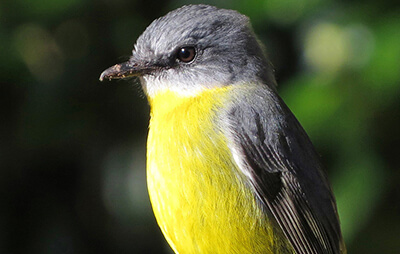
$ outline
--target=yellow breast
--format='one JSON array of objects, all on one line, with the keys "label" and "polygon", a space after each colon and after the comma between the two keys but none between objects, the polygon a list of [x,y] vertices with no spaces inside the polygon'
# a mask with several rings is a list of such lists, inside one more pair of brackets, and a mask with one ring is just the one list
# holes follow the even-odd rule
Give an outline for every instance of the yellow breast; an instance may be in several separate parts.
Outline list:
[{"label": "yellow breast", "polygon": [[150,197],[154,212],[159,225],[167,240],[176,253],[285,253],[280,233],[277,235],[264,212],[260,209],[253,194],[245,183],[233,159],[224,135],[218,123],[218,111],[227,103],[227,96],[232,88],[216,88],[202,93],[194,97],[184,97],[171,92],[166,92],[149,99],[151,107],[151,117],[147,153],[147,178]]}]

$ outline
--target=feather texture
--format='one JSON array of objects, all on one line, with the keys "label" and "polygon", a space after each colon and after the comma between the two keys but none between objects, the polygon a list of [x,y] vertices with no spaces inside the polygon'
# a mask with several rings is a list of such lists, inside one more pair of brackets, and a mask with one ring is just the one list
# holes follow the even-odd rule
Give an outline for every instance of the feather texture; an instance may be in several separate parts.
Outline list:
[{"label": "feather texture", "polygon": [[226,116],[228,124],[226,129],[233,141],[230,146],[233,153],[241,155],[235,157],[237,163],[244,174],[248,177],[248,181],[261,204],[271,212],[298,254],[334,254],[345,253],[345,249],[341,235],[335,201],[318,157],[307,135],[290,111],[277,94],[266,86],[248,85],[237,87],[233,93],[234,98],[227,110]]}]

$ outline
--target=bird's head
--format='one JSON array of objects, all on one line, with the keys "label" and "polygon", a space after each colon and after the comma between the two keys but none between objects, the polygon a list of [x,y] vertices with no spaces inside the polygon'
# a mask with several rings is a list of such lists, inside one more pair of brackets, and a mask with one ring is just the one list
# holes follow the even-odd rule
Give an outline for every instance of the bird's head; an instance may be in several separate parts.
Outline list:
[{"label": "bird's head", "polygon": [[138,39],[134,47],[131,58],[127,62],[115,65],[102,72],[100,79],[117,79],[136,76],[140,78],[145,93],[150,97],[162,91],[169,90],[186,95],[194,95],[206,89],[252,82],[262,83],[274,88],[275,82],[272,69],[265,56],[261,46],[253,33],[248,17],[232,10],[227,10],[205,5],[188,5],[175,10],[152,22]]}]

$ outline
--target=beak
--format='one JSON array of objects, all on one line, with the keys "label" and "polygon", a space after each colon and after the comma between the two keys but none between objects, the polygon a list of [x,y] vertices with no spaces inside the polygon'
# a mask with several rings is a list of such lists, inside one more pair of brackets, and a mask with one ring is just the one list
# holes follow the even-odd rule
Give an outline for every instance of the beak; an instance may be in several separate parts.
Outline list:
[{"label": "beak", "polygon": [[128,61],[120,64],[117,64],[107,69],[101,73],[99,80],[102,81],[105,79],[111,80],[114,79],[121,79],[138,76],[151,72],[154,68],[154,67],[149,66],[145,66],[140,64]]}]

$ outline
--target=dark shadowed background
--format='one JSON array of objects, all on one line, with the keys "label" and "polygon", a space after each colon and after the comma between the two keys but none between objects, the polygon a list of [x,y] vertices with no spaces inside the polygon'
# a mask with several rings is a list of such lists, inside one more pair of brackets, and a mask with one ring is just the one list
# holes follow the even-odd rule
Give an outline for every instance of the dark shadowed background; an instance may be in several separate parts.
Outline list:
[{"label": "dark shadowed background", "polygon": [[[171,253],[154,220],[148,199],[145,178],[145,147],[149,107],[137,81],[101,82],[97,79],[103,70],[116,63],[128,59],[136,39],[152,20],[179,6],[193,2],[182,0],[96,0],[1,0],[0,7],[0,253],[64,254],[71,253]],[[273,0],[204,1],[221,7],[235,9],[249,16],[275,67],[281,95],[306,129],[321,155],[326,166],[336,195],[345,239],[350,253],[400,253],[400,148],[400,5],[390,0],[371,1]]]}]

